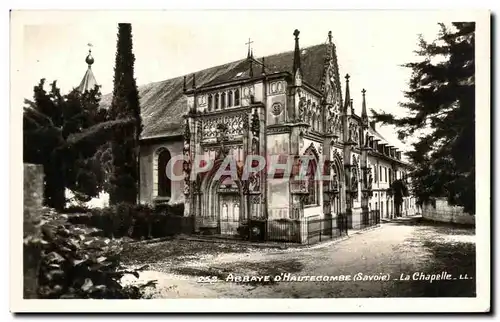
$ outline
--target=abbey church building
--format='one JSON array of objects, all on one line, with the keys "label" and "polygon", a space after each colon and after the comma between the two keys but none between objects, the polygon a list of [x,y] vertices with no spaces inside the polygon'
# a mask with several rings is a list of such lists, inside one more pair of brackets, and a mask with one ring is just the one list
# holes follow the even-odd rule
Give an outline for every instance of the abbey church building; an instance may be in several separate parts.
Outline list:
[{"label": "abbey church building", "polygon": [[[253,56],[250,46],[246,58],[179,77],[139,87],[142,120],[144,127],[141,140],[140,165],[140,202],[153,205],[184,203],[184,216],[193,218],[194,233],[237,236],[243,228],[258,222],[262,234],[269,234],[278,226],[287,231],[285,240],[302,242],[308,236],[300,224],[312,218],[335,218],[340,214],[349,214],[353,217],[372,210],[379,210],[381,218],[392,218],[396,212],[393,197],[388,189],[394,179],[405,179],[410,166],[401,159],[401,153],[379,134],[374,123],[370,122],[367,111],[369,92],[351,93],[349,89],[350,75],[340,78],[335,45],[330,31],[326,43],[300,48],[300,32],[296,29],[290,36],[291,51],[258,58]],[[229,176],[216,177],[215,173],[225,157],[231,156],[243,165],[248,155],[258,155],[268,160],[273,156],[308,156],[312,159],[311,175],[320,159],[325,161],[325,174],[328,179],[316,180],[312,174],[307,181],[296,181],[278,173],[269,179],[264,169],[245,179],[235,179]],[[176,171],[184,174],[184,180],[171,180],[163,170],[174,156],[184,156],[184,162],[179,162]],[[190,177],[196,156],[202,156],[213,161],[213,170]],[[413,198],[405,197],[401,212],[408,214],[414,209]],[[352,97],[360,102],[360,116],[355,113]],[[341,80],[345,86],[345,92],[341,91]]]}]

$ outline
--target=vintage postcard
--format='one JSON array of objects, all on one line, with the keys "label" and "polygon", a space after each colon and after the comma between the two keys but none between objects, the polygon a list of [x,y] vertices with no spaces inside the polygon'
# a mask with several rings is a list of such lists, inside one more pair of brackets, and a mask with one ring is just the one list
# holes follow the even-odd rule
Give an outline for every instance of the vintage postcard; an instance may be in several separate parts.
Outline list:
[{"label": "vintage postcard", "polygon": [[11,312],[488,312],[490,308],[490,12],[484,11],[187,10],[181,11],[21,11],[11,11],[11,287]]}]

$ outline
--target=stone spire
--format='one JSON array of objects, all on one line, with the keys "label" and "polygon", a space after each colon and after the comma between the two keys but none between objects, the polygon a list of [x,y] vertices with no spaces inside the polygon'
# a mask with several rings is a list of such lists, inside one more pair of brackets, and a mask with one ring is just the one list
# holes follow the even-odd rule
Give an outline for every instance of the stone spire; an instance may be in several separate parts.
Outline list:
[{"label": "stone spire", "polygon": [[77,88],[79,92],[84,93],[84,92],[93,90],[97,84],[97,82],[93,73],[91,67],[94,62],[94,59],[91,54],[91,50],[89,48],[89,52],[85,60],[88,66],[88,68],[80,84]]},{"label": "stone spire", "polygon": [[349,78],[350,78],[349,74],[346,74],[345,78],[346,80],[346,94],[345,99],[344,110],[346,113],[350,111],[351,107],[351,102],[349,86]]},{"label": "stone spire", "polygon": [[293,72],[294,78],[298,69],[299,71],[301,67],[300,55],[299,38],[300,31],[297,29],[296,28],[293,34],[295,37],[295,46],[294,53],[293,68]]},{"label": "stone spire", "polygon": [[365,96],[366,90],[364,89],[362,89],[362,111],[361,113],[362,123],[364,127],[368,127],[369,123],[367,111],[366,104],[366,100]]}]

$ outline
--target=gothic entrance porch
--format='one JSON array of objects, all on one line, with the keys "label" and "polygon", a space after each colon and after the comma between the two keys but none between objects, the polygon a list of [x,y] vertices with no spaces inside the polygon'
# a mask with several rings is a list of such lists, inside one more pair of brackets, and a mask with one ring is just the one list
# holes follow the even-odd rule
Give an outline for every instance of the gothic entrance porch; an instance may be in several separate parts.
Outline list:
[{"label": "gothic entrance porch", "polygon": [[234,236],[238,235],[238,229],[241,223],[240,211],[242,202],[242,197],[241,192],[237,183],[229,177],[221,181],[217,191],[218,203],[219,205],[218,210],[219,233],[222,235]]}]

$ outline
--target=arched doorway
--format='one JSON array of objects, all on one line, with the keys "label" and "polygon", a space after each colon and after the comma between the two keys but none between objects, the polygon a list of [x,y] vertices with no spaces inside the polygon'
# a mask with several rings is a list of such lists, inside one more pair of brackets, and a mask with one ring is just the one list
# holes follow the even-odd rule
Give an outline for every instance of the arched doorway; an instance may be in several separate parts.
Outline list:
[{"label": "arched doorway", "polygon": [[200,191],[201,195],[201,213],[202,221],[216,229],[217,232],[222,235],[233,236],[239,234],[238,229],[245,220],[244,202],[241,183],[239,179],[228,176],[221,176],[220,179],[214,177],[220,165],[220,161],[214,164],[213,170],[206,174],[203,179]]},{"label": "arched doorway", "polygon": [[219,213],[218,220],[219,224],[220,234],[225,235],[238,235],[238,229],[241,223],[241,208],[242,200],[239,186],[235,180],[228,176],[228,177],[220,179],[217,191],[218,207]]}]

